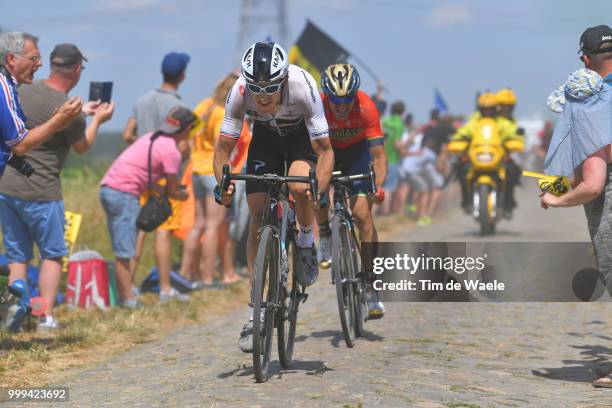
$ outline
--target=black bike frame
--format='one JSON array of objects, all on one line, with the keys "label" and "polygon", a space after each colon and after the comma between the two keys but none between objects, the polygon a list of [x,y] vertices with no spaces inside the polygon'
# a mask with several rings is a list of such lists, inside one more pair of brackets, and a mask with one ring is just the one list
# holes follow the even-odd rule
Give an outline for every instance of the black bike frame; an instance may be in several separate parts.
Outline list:
[{"label": "black bike frame", "polygon": [[[331,180],[331,184],[334,188],[333,201],[333,211],[335,216],[341,215],[352,235],[354,242],[359,243],[355,230],[354,221],[350,207],[350,202],[348,206],[346,201],[350,200],[349,193],[350,189],[346,184],[352,181],[367,179],[370,181],[370,192],[375,193],[375,179],[373,166],[370,164],[368,173],[346,176],[340,176],[340,172],[334,172]],[[360,252],[359,244],[358,246],[357,251]]]},{"label": "black bike frame", "polygon": [[[229,165],[224,165],[220,187],[222,191],[227,191],[232,180],[257,181],[263,181],[269,185],[265,202],[265,210],[262,216],[262,221],[261,226],[271,226],[274,232],[274,236],[279,250],[279,254],[283,255],[281,244],[285,245],[285,251],[288,246],[293,227],[295,227],[289,224],[295,222],[288,219],[289,210],[291,205],[288,196],[287,187],[287,183],[295,182],[308,183],[310,187],[316,205],[318,201],[318,186],[315,171],[311,169],[308,177],[294,176],[279,176],[275,174],[254,175],[244,174],[231,174]],[[279,224],[278,209],[279,202],[281,205],[281,218]],[[280,267],[280,258],[277,261]]]}]

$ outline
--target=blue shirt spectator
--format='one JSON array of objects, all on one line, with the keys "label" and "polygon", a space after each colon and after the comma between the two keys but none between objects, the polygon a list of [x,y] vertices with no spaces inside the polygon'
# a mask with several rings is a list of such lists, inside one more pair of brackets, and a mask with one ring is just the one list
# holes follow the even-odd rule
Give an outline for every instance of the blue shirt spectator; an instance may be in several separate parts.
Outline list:
[{"label": "blue shirt spectator", "polygon": [[20,166],[14,161],[8,162],[12,155],[20,156],[37,147],[53,134],[62,129],[74,118],[81,113],[83,103],[81,99],[77,97],[72,98],[65,102],[48,121],[30,130],[25,127],[26,119],[20,106],[15,86],[19,84],[31,84],[35,73],[42,65],[38,44],[38,38],[30,34],[22,32],[8,32],[0,35],[0,178],[7,164],[18,167]]},{"label": "blue shirt spectator", "polygon": [[16,87],[17,80],[4,69],[0,70],[0,176],[3,174],[6,164],[12,153],[11,148],[17,145],[25,138],[28,133],[25,123],[26,119],[19,103]]}]

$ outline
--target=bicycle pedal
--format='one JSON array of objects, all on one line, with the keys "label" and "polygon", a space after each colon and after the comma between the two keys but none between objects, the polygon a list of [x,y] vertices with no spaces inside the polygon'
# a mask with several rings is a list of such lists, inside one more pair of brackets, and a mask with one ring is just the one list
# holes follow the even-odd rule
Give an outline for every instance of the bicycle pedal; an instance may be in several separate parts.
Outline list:
[{"label": "bicycle pedal", "polygon": [[300,293],[298,296],[301,303],[305,303],[309,295],[306,293]]}]

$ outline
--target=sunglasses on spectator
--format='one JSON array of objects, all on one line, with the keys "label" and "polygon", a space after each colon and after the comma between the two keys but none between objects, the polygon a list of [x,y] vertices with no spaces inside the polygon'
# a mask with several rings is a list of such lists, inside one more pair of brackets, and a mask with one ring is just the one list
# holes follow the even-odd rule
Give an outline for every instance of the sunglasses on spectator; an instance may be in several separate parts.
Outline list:
[{"label": "sunglasses on spectator", "polygon": [[260,94],[264,92],[269,95],[273,94],[279,90],[282,85],[282,81],[281,83],[270,85],[263,87],[250,83],[247,84],[249,91],[254,94]]},{"label": "sunglasses on spectator", "polygon": [[335,105],[342,104],[350,104],[355,98],[355,94],[349,95],[350,96],[339,97],[332,94],[329,94],[329,99],[331,103]]},{"label": "sunglasses on spectator", "polygon": [[41,61],[41,57],[40,55],[36,55],[29,57],[19,54],[14,54],[19,58],[21,58],[26,59],[33,63],[37,63]]}]

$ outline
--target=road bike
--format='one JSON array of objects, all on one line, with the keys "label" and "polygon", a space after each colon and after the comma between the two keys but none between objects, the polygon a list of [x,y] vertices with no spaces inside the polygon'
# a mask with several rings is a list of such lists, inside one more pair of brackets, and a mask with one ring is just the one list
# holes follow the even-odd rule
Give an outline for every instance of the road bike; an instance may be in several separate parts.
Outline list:
[{"label": "road bike", "polygon": [[315,171],[311,169],[308,177],[292,176],[279,176],[275,174],[254,175],[232,174],[228,165],[224,165],[220,189],[226,192],[232,180],[245,180],[265,182],[268,186],[265,208],[259,234],[259,243],[254,265],[254,280],[251,295],[251,302],[253,309],[253,362],[255,378],[258,383],[267,381],[270,363],[273,339],[273,329],[277,329],[279,358],[281,366],[286,369],[292,360],[296,330],[299,304],[305,302],[308,296],[302,286],[297,281],[297,271],[299,259],[296,241],[297,233],[294,204],[288,191],[287,183],[297,182],[308,183],[317,206],[318,186]]},{"label": "road bike", "polygon": [[369,172],[355,175],[343,176],[338,170],[332,174],[331,184],[334,190],[333,195],[333,215],[331,219],[332,281],[336,288],[337,299],[342,330],[345,342],[349,348],[353,347],[356,337],[365,336],[364,323],[368,317],[366,290],[368,286],[366,273],[361,268],[361,248],[356,234],[354,222],[350,208],[346,201],[350,199],[350,186],[354,180],[370,180],[369,189],[371,193],[376,192],[374,168],[370,164]]}]

